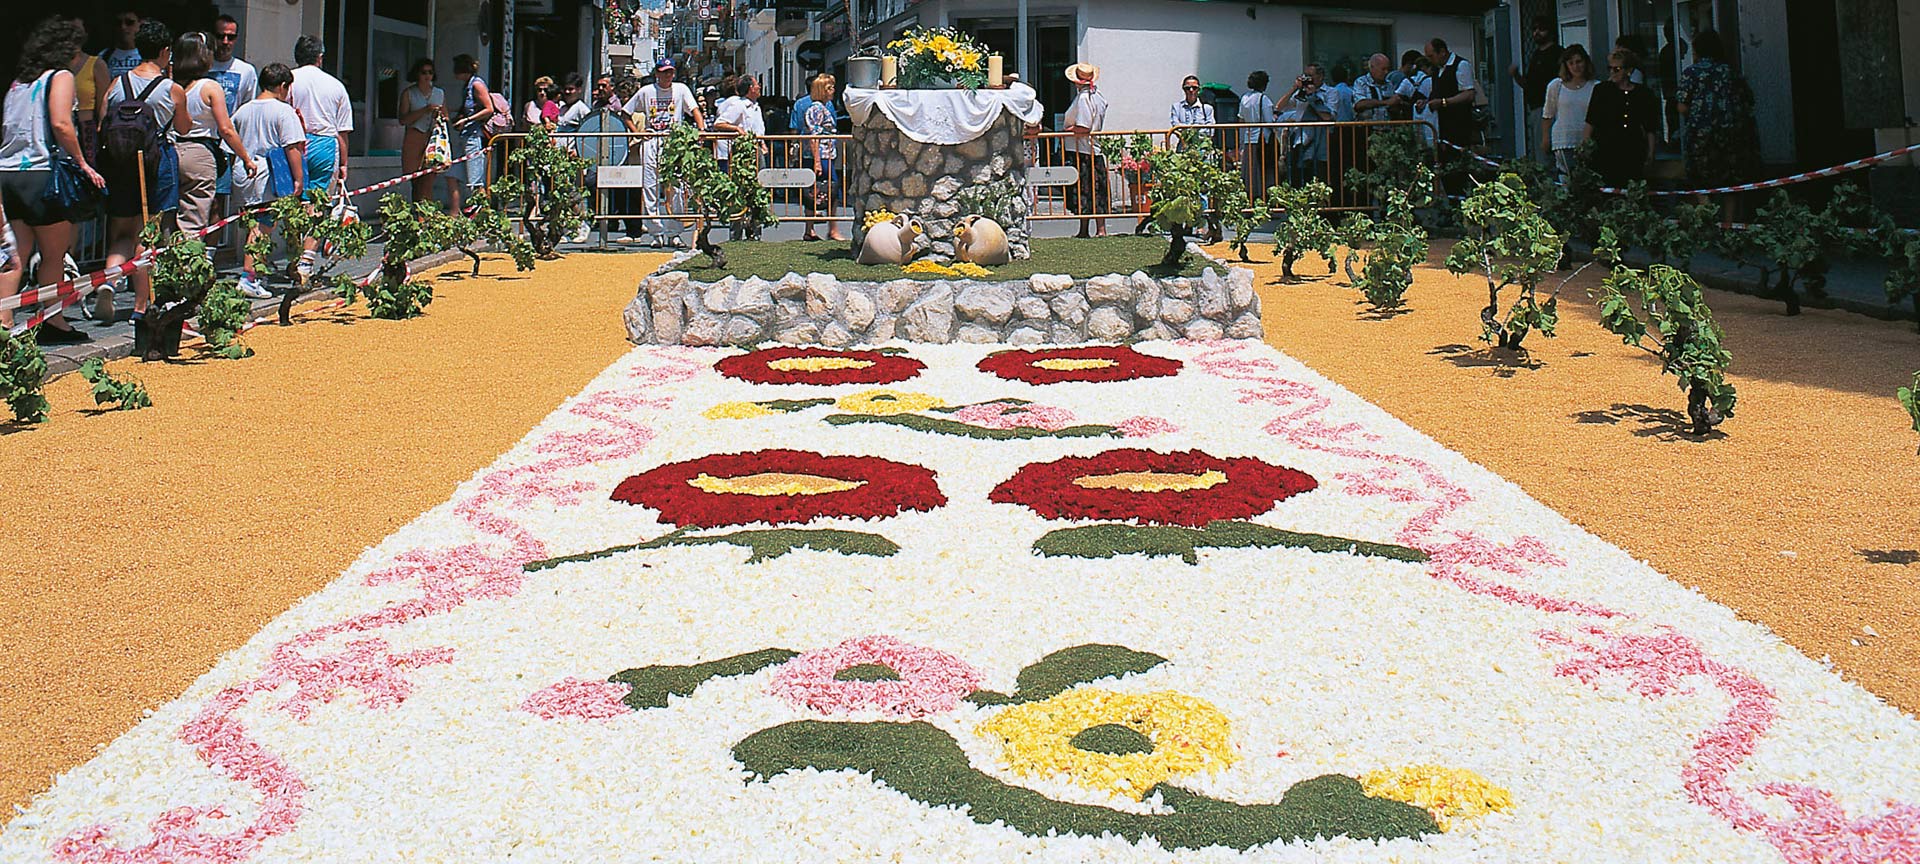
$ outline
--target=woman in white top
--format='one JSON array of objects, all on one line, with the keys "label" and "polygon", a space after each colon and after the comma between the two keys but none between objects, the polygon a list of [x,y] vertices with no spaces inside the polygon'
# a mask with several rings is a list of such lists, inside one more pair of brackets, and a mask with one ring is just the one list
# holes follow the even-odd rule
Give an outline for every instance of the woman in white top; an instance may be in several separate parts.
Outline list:
[{"label": "woman in white top", "polygon": [[237,158],[236,168],[242,178],[251,176],[253,165],[241,139],[231,122],[226,104],[224,89],[218,81],[208,77],[213,57],[208,34],[189,31],[178,38],[173,47],[173,78],[184,83],[184,104],[189,120],[189,129],[180,136],[178,148],[180,199],[177,221],[179,230],[192,234],[197,233],[209,223],[217,184],[226,156],[220,145],[223,141]]},{"label": "woman in white top", "polygon": [[[422,58],[414,62],[408,77],[415,83],[401,92],[399,118],[406,128],[402,151],[402,172],[410,174],[424,167],[426,148],[436,125],[446,121],[445,91],[432,85],[437,76],[433,60]],[[412,180],[412,196],[415,201],[431,199],[434,174]],[[444,174],[450,190],[450,200],[457,200],[456,180],[451,176]]]},{"label": "woman in white top", "polygon": [[[0,299],[17,295],[26,276],[24,265],[37,249],[41,255],[34,284],[45,285],[60,281],[63,261],[74,232],[67,214],[48,207],[41,197],[52,171],[53,147],[58,147],[78,163],[88,180],[101,188],[105,181],[83,160],[74,120],[76,101],[74,75],[66,66],[85,34],[73,19],[57,16],[42,21],[27,37],[22,47],[19,69],[4,97],[4,126],[0,128],[0,202],[11,218],[9,223],[15,235],[17,262],[0,273]],[[54,314],[41,326],[40,341],[51,343],[89,341],[71,327],[60,314]],[[0,310],[0,325],[13,326],[12,310]]]},{"label": "woman in white top", "polygon": [[1560,76],[1548,84],[1543,108],[1541,138],[1550,152],[1557,174],[1563,178],[1569,174],[1574,152],[1585,139],[1586,119],[1593,86],[1591,58],[1581,44],[1573,44],[1562,53]]}]

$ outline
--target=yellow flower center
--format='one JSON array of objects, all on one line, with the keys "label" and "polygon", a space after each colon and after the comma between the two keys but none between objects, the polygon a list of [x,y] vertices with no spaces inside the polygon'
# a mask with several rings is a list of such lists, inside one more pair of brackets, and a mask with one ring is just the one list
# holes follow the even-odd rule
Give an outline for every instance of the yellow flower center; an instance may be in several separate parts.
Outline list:
[{"label": "yellow flower center", "polygon": [[834,403],[839,410],[868,415],[894,415],[918,412],[944,406],[943,400],[929,394],[896,391],[881,389],[868,391],[840,398]]},{"label": "yellow flower center", "polygon": [[775,472],[764,472],[734,477],[718,478],[704,473],[686,482],[691,486],[714,494],[742,494],[762,497],[827,494],[855,489],[866,484],[865,480],[847,480],[816,475]]},{"label": "yellow flower center", "polygon": [[710,419],[747,419],[780,413],[753,402],[736,401],[719,403],[703,412],[703,417]]},{"label": "yellow flower center", "polygon": [[1394,769],[1382,769],[1366,773],[1359,778],[1365,793],[1372,797],[1395,800],[1428,810],[1442,831],[1448,831],[1454,819],[1473,819],[1491,812],[1509,812],[1513,806],[1512,793],[1473,771],[1430,764],[1405,766]]},{"label": "yellow flower center", "polygon": [[1217,470],[1209,470],[1199,474],[1142,471],[1078,477],[1073,482],[1076,486],[1089,489],[1118,489],[1133,492],[1158,492],[1175,491],[1180,492],[1208,489],[1226,482],[1228,476]]},{"label": "yellow flower center", "polygon": [[1054,358],[1037,361],[1032,364],[1036,367],[1053,371],[1076,371],[1110,367],[1118,365],[1115,361],[1109,359],[1091,358]]},{"label": "yellow flower center", "polygon": [[769,368],[778,371],[805,371],[812,372],[851,369],[865,369],[875,364],[871,361],[840,357],[798,357],[775,360],[767,364]]}]

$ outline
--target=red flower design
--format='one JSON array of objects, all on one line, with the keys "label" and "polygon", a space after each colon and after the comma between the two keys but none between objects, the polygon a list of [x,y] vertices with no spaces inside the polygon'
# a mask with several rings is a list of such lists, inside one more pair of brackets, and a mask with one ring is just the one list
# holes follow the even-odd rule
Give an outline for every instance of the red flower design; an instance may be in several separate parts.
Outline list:
[{"label": "red flower design", "polygon": [[979,361],[977,368],[1005,379],[1018,380],[1033,384],[1046,384],[1068,382],[1106,382],[1178,375],[1183,364],[1178,360],[1143,354],[1124,346],[1085,346],[1066,348],[1031,350],[1011,350],[996,352]]},{"label": "red flower design", "polygon": [[828,385],[849,384],[889,384],[911,379],[925,369],[925,364],[910,357],[876,351],[840,351],[821,348],[776,347],[728,357],[717,362],[714,368],[725,376],[755,383]]},{"label": "red flower design", "polygon": [[1317,488],[1317,480],[1302,472],[1246,457],[1220,458],[1195,450],[1167,453],[1135,449],[1116,449],[1088,457],[1068,457],[1049,462],[1028,464],[994,489],[989,497],[993,502],[1025,505],[1044,518],[1120,520],[1144,525],[1163,524],[1202,527],[1216,520],[1242,519],[1262,514],[1284,499]]},{"label": "red flower design", "polygon": [[612,499],[658,510],[662,520],[679,526],[707,528],[758,523],[799,525],[821,517],[886,518],[907,510],[928,511],[948,503],[935,482],[935,472],[923,467],[868,456],[826,456],[813,452],[775,449],[733,454],[718,454],[665,465],[626,479],[613,491]]}]

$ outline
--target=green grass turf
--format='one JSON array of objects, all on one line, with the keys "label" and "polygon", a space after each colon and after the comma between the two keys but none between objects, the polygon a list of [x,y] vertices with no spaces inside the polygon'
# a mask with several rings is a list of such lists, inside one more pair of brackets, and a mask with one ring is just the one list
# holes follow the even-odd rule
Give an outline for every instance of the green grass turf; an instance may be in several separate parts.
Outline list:
[{"label": "green grass turf", "polygon": [[[1032,257],[995,268],[983,281],[1022,281],[1037,273],[1069,275],[1077,279],[1113,274],[1130,274],[1139,269],[1155,277],[1198,276],[1209,262],[1198,255],[1188,254],[1184,267],[1176,273],[1158,265],[1169,243],[1162,237],[1116,236],[1086,239],[1062,238],[1034,240]],[[926,275],[910,276],[894,265],[860,265],[845,244],[825,241],[736,242],[723,244],[729,267],[723,270],[712,266],[709,256],[697,255],[678,267],[697,281],[714,282],[728,275],[744,278],[755,276],[774,282],[789,273],[823,273],[845,281],[881,282],[904,278],[928,280],[952,278]]]}]

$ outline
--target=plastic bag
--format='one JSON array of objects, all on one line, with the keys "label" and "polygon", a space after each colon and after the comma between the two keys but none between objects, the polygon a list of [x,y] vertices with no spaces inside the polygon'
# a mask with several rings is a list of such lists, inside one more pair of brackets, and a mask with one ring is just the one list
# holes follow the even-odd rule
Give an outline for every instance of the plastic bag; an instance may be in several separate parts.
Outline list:
[{"label": "plastic bag", "polygon": [[[355,224],[361,220],[357,209],[348,197],[343,196],[333,201],[328,218],[342,226]],[[329,241],[321,251],[329,258],[333,257],[333,244]]]},{"label": "plastic bag", "polygon": [[430,134],[425,151],[423,163],[423,167],[435,167],[444,166],[452,162],[449,132],[445,120],[435,124]]}]

